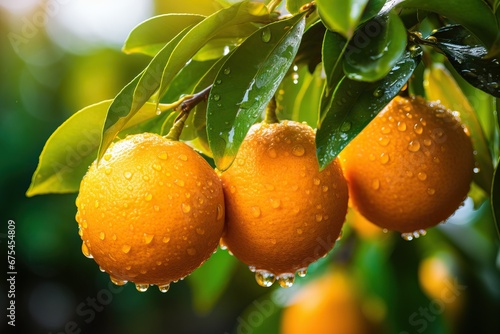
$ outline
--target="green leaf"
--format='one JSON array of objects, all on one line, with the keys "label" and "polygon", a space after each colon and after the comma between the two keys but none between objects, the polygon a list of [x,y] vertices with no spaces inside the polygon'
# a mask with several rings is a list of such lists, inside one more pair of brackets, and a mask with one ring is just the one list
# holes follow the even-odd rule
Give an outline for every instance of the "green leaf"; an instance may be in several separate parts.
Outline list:
[{"label": "green leaf", "polygon": [[363,12],[362,19],[361,17],[360,23],[363,22],[370,20],[380,12],[384,6],[386,2],[386,0],[369,0]]},{"label": "green leaf", "polygon": [[342,57],[346,49],[347,44],[347,40],[339,34],[326,30],[323,41],[322,50],[323,65],[326,77],[326,83],[321,97],[320,118],[320,124],[327,111],[330,109],[329,104],[331,103],[333,94],[335,89],[344,76],[342,65]]},{"label": "green leaf", "polygon": [[196,24],[203,20],[205,17],[201,15],[193,14],[165,14],[163,15],[155,16],[137,25],[130,33],[126,40],[122,49],[126,54],[137,53],[142,53],[151,56],[155,55],[169,42],[182,31],[186,28]]},{"label": "green leaf", "polygon": [[494,219],[498,235],[500,238],[500,172],[498,167],[500,164],[500,159],[494,173],[494,177],[492,186],[491,197],[491,203],[493,214]]},{"label": "green leaf", "polygon": [[477,153],[475,159],[481,171],[474,175],[474,180],[486,193],[490,192],[493,173],[493,165],[487,141],[475,111],[458,85],[451,75],[442,64],[435,64],[426,70],[424,76],[426,95],[429,100],[439,101],[445,106],[450,109],[459,111],[461,119],[468,128],[474,148]]},{"label": "green leaf", "polygon": [[205,314],[209,312],[216,303],[218,299],[222,294],[230,281],[231,277],[231,273],[238,263],[238,261],[233,257],[229,255],[227,251],[219,250],[214,254],[200,267],[190,275],[188,277],[188,281],[191,287],[194,307],[199,313]]},{"label": "green leaf", "polygon": [[[107,100],[87,107],[75,113],[53,132],[45,144],[40,156],[37,168],[33,175],[31,184],[26,194],[29,197],[41,194],[56,193],[68,193],[78,191],[82,177],[84,176],[89,166],[95,159],[97,155],[97,150],[101,141],[101,132],[111,100]],[[147,103],[125,127],[129,128],[156,117],[156,104]]]},{"label": "green leaf", "polygon": [[416,8],[434,12],[440,15],[444,16],[465,27],[475,35],[489,48],[493,45],[497,37],[498,32],[498,28],[495,16],[487,4],[482,0],[406,0],[401,3],[402,7]]},{"label": "green leaf", "polygon": [[120,91],[113,101],[108,111],[104,125],[103,130],[102,142],[99,148],[98,157],[100,159],[108,147],[125,125],[150,98],[157,91],[162,75],[162,64],[166,63],[177,43],[185,35],[187,31],[183,31],[170,42],[153,58],[148,66],[136,77]]},{"label": "green leaf", "polygon": [[298,65],[302,64],[306,64],[310,73],[314,72],[317,66],[322,60],[321,47],[326,29],[321,21],[318,21],[312,25],[305,31],[294,61],[294,64]]},{"label": "green leaf", "polygon": [[223,171],[230,166],[240,145],[249,129],[255,122],[275,92],[292,63],[298,49],[305,26],[304,14],[300,14],[291,18],[267,25],[246,39],[232,54],[219,72],[209,97],[207,112],[208,140],[218,169]]},{"label": "green leaf", "polygon": [[347,77],[354,80],[371,82],[379,80],[386,75],[400,58],[404,51],[407,43],[407,35],[406,30],[399,16],[391,12],[386,17],[377,17],[369,21],[359,28],[349,43],[345,54],[343,66]]},{"label": "green leaf", "polygon": [[417,65],[420,57],[420,53],[411,54],[407,52],[396,64],[386,77],[377,82],[370,83],[351,80],[346,77],[339,83],[329,105],[329,109],[317,133],[316,140],[318,161],[321,169],[325,168],[343,149],[377,114],[386,105],[398,94],[400,90],[407,82]]},{"label": "green leaf", "polygon": [[316,3],[319,14],[326,27],[331,30],[339,33],[348,39],[352,37],[355,29],[359,22],[363,14],[365,8],[369,0],[316,0]]},{"label": "green leaf", "polygon": [[447,58],[460,75],[471,84],[475,87],[484,91],[496,97],[500,97],[500,59],[496,58],[485,58],[488,52],[482,45],[476,44],[476,41],[467,30],[458,25],[454,25],[441,28],[431,35],[438,40],[429,44],[437,48],[448,57]]}]

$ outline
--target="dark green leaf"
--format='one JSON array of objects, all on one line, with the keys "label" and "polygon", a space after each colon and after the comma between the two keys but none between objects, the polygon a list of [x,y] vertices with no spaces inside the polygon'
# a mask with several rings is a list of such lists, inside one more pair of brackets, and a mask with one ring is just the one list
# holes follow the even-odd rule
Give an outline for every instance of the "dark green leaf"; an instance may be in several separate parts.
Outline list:
[{"label": "dark green leaf", "polygon": [[192,289],[193,303],[196,310],[200,313],[204,314],[210,311],[224,291],[230,281],[232,271],[239,262],[233,257],[229,255],[227,251],[218,250],[214,255],[188,277],[188,281]]},{"label": "dark green leaf", "polygon": [[402,2],[401,6],[405,7],[416,8],[434,12],[446,17],[465,27],[475,35],[489,48],[493,45],[497,37],[498,32],[498,28],[495,16],[487,4],[482,0],[406,0]]},{"label": "dark green leaf", "polygon": [[491,198],[491,202],[493,213],[494,219],[499,237],[500,237],[500,173],[499,169],[500,161],[499,159],[494,175],[494,178],[492,186]]},{"label": "dark green leaf", "polygon": [[346,49],[347,40],[339,34],[327,30],[325,33],[322,47],[323,65],[326,77],[326,83],[321,97],[320,120],[320,124],[326,112],[329,110],[329,103],[331,103],[334,91],[338,84],[344,76],[342,65],[342,57]]},{"label": "dark green leaf", "polygon": [[468,31],[458,25],[454,25],[441,28],[432,35],[438,40],[431,45],[443,52],[453,66],[464,79],[477,88],[480,89],[493,96],[500,97],[500,58],[485,58],[488,52],[482,45],[474,43],[475,40]]},{"label": "dark green leaf", "polygon": [[363,12],[362,19],[361,17],[360,23],[363,22],[367,21],[371,19],[379,13],[384,6],[386,2],[386,0],[369,0]]},{"label": "dark green leaf", "polygon": [[376,116],[381,109],[395,97],[406,83],[416,67],[421,54],[417,52],[412,56],[408,51],[396,64],[386,77],[377,82],[370,83],[351,80],[346,77],[341,81],[334,93],[327,113],[317,132],[316,140],[318,160],[322,169],[328,165],[359,132]]},{"label": "dark green leaf", "polygon": [[359,23],[365,8],[369,0],[316,0],[316,3],[319,14],[326,27],[331,30],[339,33],[348,39],[350,39],[353,34],[356,27]]},{"label": "dark green leaf", "polygon": [[313,73],[318,64],[322,62],[321,48],[323,37],[325,33],[326,29],[321,21],[318,21],[307,29],[305,31],[294,62],[297,66],[303,63],[306,64],[310,73]]},{"label": "dark green leaf", "polygon": [[[33,176],[31,184],[26,194],[30,197],[35,195],[53,193],[66,193],[78,191],[81,180],[90,165],[97,155],[97,150],[101,141],[101,132],[111,100],[107,100],[87,107],[77,112],[64,122],[50,137],[45,144],[39,159],[39,163]],[[156,104],[148,102],[124,128],[132,127],[156,117]]]},{"label": "dark green leaf", "polygon": [[344,68],[347,77],[354,80],[371,82],[379,80],[386,75],[400,58],[404,51],[406,46],[407,38],[406,29],[398,16],[391,12],[387,16],[381,17],[377,17],[369,21],[359,28],[349,43],[345,53]]},{"label": "dark green leaf", "polygon": [[152,56],[159,52],[165,45],[186,28],[196,24],[203,20],[206,17],[195,14],[166,14],[153,17],[137,25],[129,34],[122,49],[126,54],[135,53],[141,53]]},{"label": "dark green leaf", "polygon": [[232,162],[242,141],[251,125],[255,122],[273,95],[292,63],[298,49],[305,26],[304,14],[300,14],[291,18],[267,25],[249,37],[235,50],[222,67],[217,76],[209,97],[207,113],[208,139],[217,167],[222,171],[228,168]]}]

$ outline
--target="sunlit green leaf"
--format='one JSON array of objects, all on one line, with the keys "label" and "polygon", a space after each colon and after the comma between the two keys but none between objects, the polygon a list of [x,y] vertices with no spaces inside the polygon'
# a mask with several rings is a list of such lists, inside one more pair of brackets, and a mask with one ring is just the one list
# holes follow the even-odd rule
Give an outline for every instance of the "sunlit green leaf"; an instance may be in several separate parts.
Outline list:
[{"label": "sunlit green leaf", "polygon": [[357,134],[377,115],[380,110],[396,96],[408,80],[416,67],[419,60],[420,54],[411,55],[408,51],[396,64],[386,77],[377,82],[370,83],[351,80],[345,76],[339,84],[334,93],[327,113],[317,132],[316,140],[318,160],[322,169],[328,165]]},{"label": "sunlit green leaf", "polygon": [[354,31],[362,16],[365,8],[369,0],[316,0],[316,6],[317,4],[319,14],[326,27],[331,30],[339,33],[348,39],[353,35]]},{"label": "sunlit green leaf", "polygon": [[229,255],[227,251],[223,251],[219,250],[214,254],[200,267],[187,278],[192,290],[193,303],[196,310],[200,313],[204,314],[210,311],[215,304],[217,303],[218,299],[224,291],[230,281],[232,270],[237,266],[238,262],[235,258]]},{"label": "sunlit green leaf", "polygon": [[497,37],[498,32],[498,28],[495,16],[487,4],[482,0],[404,0],[400,6],[421,9],[431,11],[448,18],[465,27],[475,35],[489,48],[493,45]]},{"label": "sunlit green leaf", "polygon": [[381,17],[377,17],[369,21],[359,28],[349,43],[345,55],[345,59],[343,64],[345,73],[350,79],[371,82],[379,80],[386,75],[400,58],[404,51],[407,43],[407,32],[402,22],[398,16],[391,12],[387,16]]},{"label": "sunlit green leaf", "polygon": [[298,49],[305,25],[304,13],[291,18],[267,25],[252,35],[241,44],[228,59],[222,67],[217,76],[208,101],[207,117],[208,139],[217,167],[222,171],[228,168],[232,162],[241,143],[250,127],[257,119],[275,92],[292,63]]},{"label": "sunlit green leaf", "polygon": [[[66,193],[78,191],[81,180],[90,165],[97,155],[97,150],[101,141],[101,132],[111,100],[107,100],[87,107],[77,112],[56,129],[47,141],[40,156],[37,168],[33,176],[31,184],[26,194],[28,196],[52,193]],[[125,128],[131,127],[156,117],[156,104],[148,103],[129,122]]]},{"label": "sunlit green leaf", "polygon": [[451,75],[442,64],[435,64],[426,70],[424,80],[427,98],[435,101],[439,101],[448,108],[459,111],[462,121],[467,125],[474,147],[474,149],[477,153],[475,159],[481,171],[473,176],[475,181],[487,194],[490,190],[493,172],[493,166],[487,141],[485,137],[475,111],[462,91]]},{"label": "sunlit green leaf", "polygon": [[150,18],[136,26],[130,33],[126,40],[122,49],[126,54],[135,53],[141,53],[152,56],[159,52],[165,45],[186,28],[196,24],[203,20],[205,16],[194,14],[165,14]]},{"label": "sunlit green leaf", "polygon": [[457,25],[442,27],[431,35],[438,40],[431,44],[444,53],[450,62],[461,76],[475,87],[484,91],[496,97],[500,97],[500,58],[485,58],[488,52],[483,46],[478,44],[468,31],[462,27]]}]

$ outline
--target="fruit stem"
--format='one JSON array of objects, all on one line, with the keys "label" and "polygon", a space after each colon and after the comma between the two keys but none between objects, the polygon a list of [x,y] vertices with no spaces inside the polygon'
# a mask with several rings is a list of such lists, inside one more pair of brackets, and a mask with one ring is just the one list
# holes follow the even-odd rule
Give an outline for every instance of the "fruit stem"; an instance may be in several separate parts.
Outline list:
[{"label": "fruit stem", "polygon": [[211,89],[212,84],[201,91],[184,100],[180,104],[176,109],[180,110],[179,114],[176,118],[172,127],[168,133],[164,138],[175,141],[178,141],[190,112],[194,107],[202,101],[207,99]]},{"label": "fruit stem", "polygon": [[268,104],[266,108],[266,113],[264,121],[264,123],[272,124],[273,123],[279,123],[279,119],[277,118],[276,111],[277,104],[276,103],[276,99],[274,95],[273,96]]}]

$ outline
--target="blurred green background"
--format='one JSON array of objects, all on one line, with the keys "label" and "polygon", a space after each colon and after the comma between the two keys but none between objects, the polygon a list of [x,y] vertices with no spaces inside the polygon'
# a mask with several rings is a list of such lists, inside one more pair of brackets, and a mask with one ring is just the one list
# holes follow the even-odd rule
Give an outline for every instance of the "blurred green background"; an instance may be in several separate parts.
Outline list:
[{"label": "blurred green background", "polygon": [[[150,61],[146,56],[121,54],[120,48],[128,33],[136,24],[155,14],[181,11],[209,14],[219,7],[212,1],[74,1],[0,0],[0,130],[1,136],[0,193],[2,267],[7,269],[7,222],[12,219],[16,224],[16,329],[7,325],[8,317],[0,317],[0,332],[43,333],[277,333],[285,307],[323,275],[341,270],[354,285],[353,294],[362,316],[373,325],[367,333],[500,333],[500,266],[499,245],[488,202],[474,209],[470,199],[450,221],[428,231],[427,236],[410,242],[403,241],[399,235],[366,228],[360,218],[350,214],[343,236],[329,256],[312,265],[306,278],[297,278],[294,287],[282,290],[276,283],[270,290],[259,287],[246,267],[221,250],[191,277],[173,285],[168,293],[162,294],[155,288],[140,294],[132,284],[116,288],[93,261],[82,256],[75,218],[75,194],[37,196],[29,199],[25,195],[44,143],[55,129],[74,112],[90,104],[111,98]],[[6,311],[8,287],[4,280],[0,287],[0,308]],[[317,296],[311,293],[305,300],[313,301]]]}]

